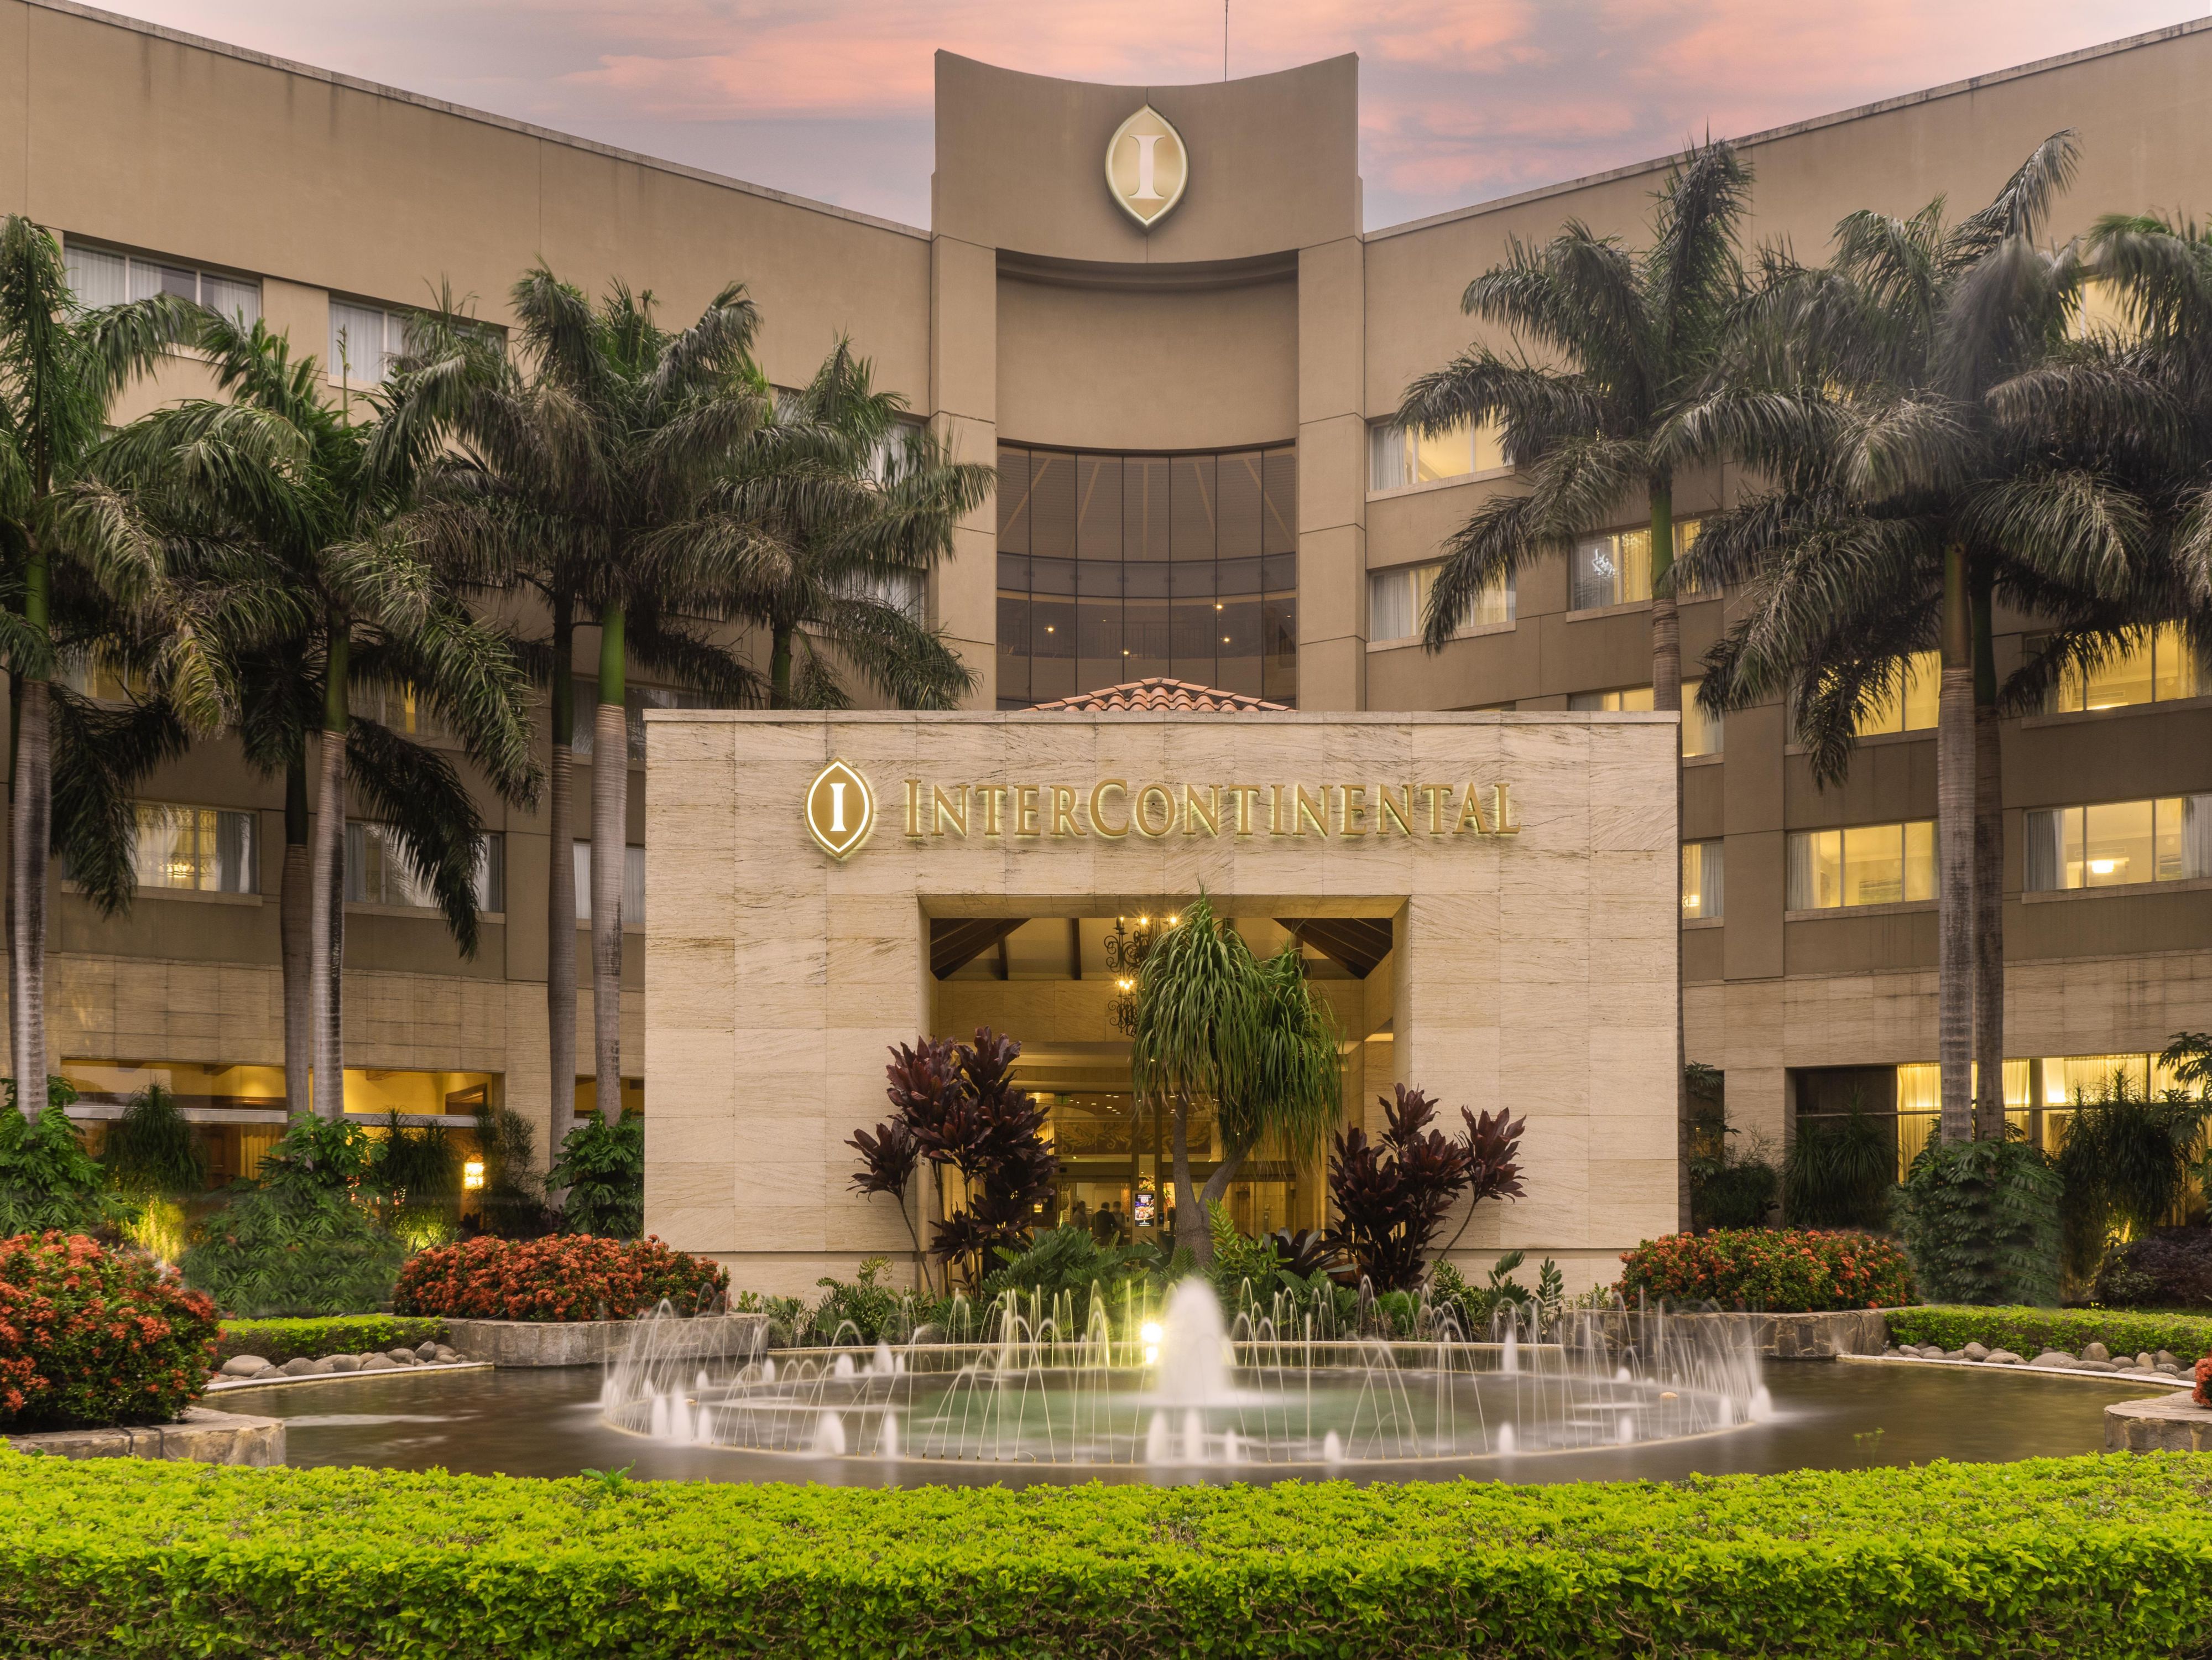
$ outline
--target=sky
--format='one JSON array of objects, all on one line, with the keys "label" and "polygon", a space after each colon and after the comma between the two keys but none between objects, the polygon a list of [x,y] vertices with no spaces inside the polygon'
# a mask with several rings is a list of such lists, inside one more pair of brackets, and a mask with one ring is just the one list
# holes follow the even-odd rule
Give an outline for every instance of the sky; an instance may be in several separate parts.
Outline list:
[{"label": "sky", "polygon": [[[1220,79],[1224,44],[1220,0],[123,0],[133,16],[916,225],[928,223],[933,52],[941,48],[1025,71],[1106,82],[1158,84]],[[1255,75],[1352,51],[1360,56],[1362,167],[1367,227],[1380,228],[1669,153],[1691,137],[1741,135],[2205,15],[2208,0],[1230,0],[1228,73]]]}]

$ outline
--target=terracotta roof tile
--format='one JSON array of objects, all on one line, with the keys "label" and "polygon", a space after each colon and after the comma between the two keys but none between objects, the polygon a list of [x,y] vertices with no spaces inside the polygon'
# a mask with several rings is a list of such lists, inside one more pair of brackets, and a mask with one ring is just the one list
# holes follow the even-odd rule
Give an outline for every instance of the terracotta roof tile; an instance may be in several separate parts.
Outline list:
[{"label": "terracotta roof tile", "polygon": [[1121,712],[1193,711],[1231,713],[1287,712],[1291,706],[1164,677],[1152,677],[1034,705],[1037,711],[1107,713]]}]

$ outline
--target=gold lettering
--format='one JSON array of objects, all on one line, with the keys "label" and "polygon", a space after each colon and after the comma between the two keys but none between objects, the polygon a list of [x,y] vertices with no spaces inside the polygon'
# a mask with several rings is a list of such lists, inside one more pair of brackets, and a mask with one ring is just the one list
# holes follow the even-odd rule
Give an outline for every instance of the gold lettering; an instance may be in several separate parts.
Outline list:
[{"label": "gold lettering", "polygon": [[1456,836],[1471,829],[1478,835],[1489,833],[1489,828],[1484,822],[1481,816],[1479,794],[1475,786],[1470,781],[1462,798],[1462,805],[1452,833]]},{"label": "gold lettering", "polygon": [[1220,791],[1218,787],[1208,787],[1208,802],[1202,806],[1196,787],[1185,784],[1184,788],[1183,833],[1187,836],[1198,834],[1197,827],[1202,825],[1206,835],[1217,836],[1220,834]]},{"label": "gold lettering", "polygon": [[1293,832],[1288,825],[1283,785],[1271,786],[1270,823],[1270,835],[1273,836],[1287,836]]},{"label": "gold lettering", "polygon": [[1048,833],[1055,837],[1071,835],[1079,836],[1085,834],[1074,819],[1076,792],[1072,787],[1050,786]]},{"label": "gold lettering", "polygon": [[1000,813],[1009,792],[1006,785],[978,784],[975,787],[975,801],[983,810],[982,834],[988,836],[998,836],[1000,833]]},{"label": "gold lettering", "polygon": [[1330,834],[1328,826],[1328,787],[1324,786],[1318,800],[1310,796],[1304,786],[1295,786],[1297,824],[1293,833],[1299,836],[1306,834],[1304,825],[1310,822],[1316,832],[1325,837]]},{"label": "gold lettering", "polygon": [[1227,793],[1232,800],[1235,820],[1235,834],[1240,836],[1252,835],[1255,815],[1255,800],[1262,794],[1262,787],[1233,785],[1227,787]]},{"label": "gold lettering", "polygon": [[1014,820],[1012,832],[1016,836],[1035,837],[1040,834],[1037,824],[1040,787],[1033,785],[1016,786],[1014,792]]},{"label": "gold lettering", "polygon": [[1092,830],[1100,836],[1110,839],[1121,839],[1128,835],[1129,824],[1125,821],[1118,830],[1107,824],[1102,815],[1102,802],[1109,789],[1121,794],[1126,800],[1127,793],[1126,781],[1119,779],[1101,780],[1095,785],[1089,800],[1089,817]]},{"label": "gold lettering", "polygon": [[1339,834],[1344,837],[1363,836],[1370,833],[1365,824],[1370,811],[1365,803],[1366,786],[1340,785],[1335,787],[1339,794]]},{"label": "gold lettering", "polygon": [[1441,818],[1443,808],[1448,804],[1451,793],[1449,786],[1430,783],[1418,786],[1419,792],[1427,799],[1431,835],[1442,836],[1443,831]]},{"label": "gold lettering", "polygon": [[1400,799],[1394,801],[1389,787],[1377,783],[1375,787],[1376,806],[1376,833],[1382,836],[1389,833],[1392,821],[1395,821],[1398,834],[1411,836],[1412,799],[1414,792],[1412,784],[1405,786]]},{"label": "gold lettering", "polygon": [[[1157,840],[1165,836],[1173,829],[1176,818],[1175,803],[1171,794],[1164,785],[1153,783],[1144,786],[1136,796],[1131,816],[1131,824],[1139,836]],[[1148,806],[1155,800],[1158,803],[1159,827],[1154,830],[1149,823]]]},{"label": "gold lettering", "polygon": [[905,812],[905,835],[909,837],[919,838],[925,834],[921,827],[921,780],[910,778],[905,781],[906,791]]},{"label": "gold lettering", "polygon": [[1510,801],[1510,787],[1502,781],[1493,785],[1494,799],[1494,818],[1492,833],[1502,835],[1518,834],[1522,826],[1512,817]]},{"label": "gold lettering", "polygon": [[957,797],[948,796],[943,786],[933,788],[933,835],[945,835],[946,824],[951,821],[956,834],[965,839],[968,833],[968,785],[957,785]]}]

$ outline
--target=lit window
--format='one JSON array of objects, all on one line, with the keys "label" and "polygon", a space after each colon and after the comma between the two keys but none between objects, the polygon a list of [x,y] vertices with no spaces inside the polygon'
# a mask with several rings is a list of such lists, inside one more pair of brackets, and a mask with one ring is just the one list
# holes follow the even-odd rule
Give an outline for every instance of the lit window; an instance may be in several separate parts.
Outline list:
[{"label": "lit window", "polygon": [[[624,929],[642,929],[646,918],[645,848],[635,843],[625,848],[624,881],[621,910]],[[592,917],[591,881],[592,842],[580,839],[573,843],[574,897],[578,923],[588,923]]]},{"label": "lit window", "polygon": [[[1378,642],[1411,639],[1422,633],[1432,590],[1443,569],[1443,562],[1370,573],[1370,639]],[[1510,580],[1484,589],[1459,624],[1462,630],[1513,623],[1516,613],[1516,585]]]},{"label": "lit window", "polygon": [[[395,828],[386,824],[356,821],[346,825],[345,899],[349,902],[422,909],[435,909],[439,904],[428,878],[416,866]],[[481,912],[500,912],[504,910],[504,836],[489,831],[482,836],[475,875],[476,905]]]},{"label": "lit window", "polygon": [[136,806],[135,863],[139,888],[251,894],[258,891],[255,813],[166,804],[138,803]]},{"label": "lit window", "polygon": [[[2163,623],[2133,633],[2121,649],[2092,672],[2069,666],[2051,689],[2045,702],[2047,713],[2077,713],[2199,696],[2212,685],[2202,654],[2192,648],[2177,624]],[[2030,636],[2023,644],[2031,656],[2040,648],[2048,636]]]},{"label": "lit window", "polygon": [[1723,915],[1723,845],[1717,841],[1688,842],[1682,844],[1682,916],[1686,920],[1720,920]]},{"label": "lit window", "polygon": [[1493,424],[1471,425],[1464,421],[1438,435],[1422,435],[1390,423],[1379,423],[1370,428],[1370,489],[1380,491],[1504,469],[1502,430]]},{"label": "lit window", "polygon": [[64,248],[64,265],[68,280],[81,305],[94,309],[168,293],[195,302],[213,312],[249,325],[261,317],[261,289],[257,279],[209,271],[185,263],[157,260],[68,240]]},{"label": "lit window", "polygon": [[2026,889],[2036,892],[2133,885],[2212,877],[2212,795],[2197,795],[2031,810],[2024,817]]},{"label": "lit window", "polygon": [[[1653,597],[1650,529],[1644,527],[1584,538],[1573,551],[1571,575],[1571,611],[1583,611],[1646,601]],[[1699,519],[1687,518],[1676,520],[1674,530],[1677,557],[1694,544],[1702,523]],[[1698,598],[1697,589],[1684,589],[1680,598]]]},{"label": "lit window", "polygon": [[419,738],[444,738],[451,734],[417,688],[410,684],[397,687],[374,687],[358,690],[350,696],[354,711],[396,732]]},{"label": "lit window", "polygon": [[106,660],[80,657],[64,660],[58,672],[58,682],[82,696],[101,702],[119,703],[138,701],[147,694],[149,684],[144,673],[139,670],[122,671]]},{"label": "lit window", "polygon": [[[630,686],[625,691],[627,758],[639,763],[646,759],[645,711],[648,708],[702,708],[719,707],[712,697],[697,692],[665,688]],[[574,727],[571,745],[574,755],[586,758],[594,752],[594,729],[599,702],[597,678],[579,676],[572,682]]]},{"label": "lit window", "polygon": [[1926,901],[1936,898],[1936,880],[1933,820],[1924,820],[1790,834],[1787,843],[1787,909],[1795,911]]},{"label": "lit window", "polygon": [[1884,697],[1863,714],[1855,727],[1856,736],[1863,737],[1882,733],[1930,729],[1937,723],[1941,672],[1940,654],[1932,651],[1911,654]]},{"label": "lit window", "polygon": [[1570,694],[1568,708],[1572,711],[1618,713],[1627,712],[1648,713],[1653,710],[1653,690],[1649,686],[1601,691],[1587,691]]},{"label": "lit window", "polygon": [[1697,700],[1702,680],[1691,679],[1682,682],[1681,695],[1681,751],[1685,757],[1721,754],[1724,746],[1724,715],[1705,712]]}]

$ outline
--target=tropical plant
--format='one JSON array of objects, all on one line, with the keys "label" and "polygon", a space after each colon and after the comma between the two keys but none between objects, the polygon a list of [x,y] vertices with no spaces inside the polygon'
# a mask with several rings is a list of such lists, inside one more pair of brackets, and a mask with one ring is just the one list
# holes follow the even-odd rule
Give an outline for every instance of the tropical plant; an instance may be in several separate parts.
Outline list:
[{"label": "tropical plant", "polygon": [[1002,1248],[1024,1249],[1031,1239],[1031,1216],[1051,1195],[1059,1162],[1042,1135],[1045,1111],[1029,1093],[1014,1085],[1011,1073],[1022,1048],[1018,1041],[978,1027],[971,1044],[924,1038],[918,1046],[897,1045],[886,1068],[888,1097],[922,1158],[959,1173],[966,1188],[966,1206],[933,1223],[932,1251],[944,1263],[962,1262],[971,1283],[981,1281],[994,1255]]},{"label": "tropical plant", "polygon": [[2111,1250],[2099,1268],[2091,1292],[2099,1304],[2177,1309],[2212,1307],[2212,1228],[2199,1225],[2158,1229]]},{"label": "tropical plant", "polygon": [[2136,1086],[2125,1072],[2115,1071],[2095,1094],[2078,1091],[2053,1164],[2062,1185],[2065,1268],[2072,1280],[2084,1284],[2095,1275],[2110,1247],[2122,1237],[2142,1237],[2166,1224],[2183,1196],[2212,1102],[2173,1089],[2154,1098]]},{"label": "tropical plant", "polygon": [[1437,1109],[1425,1091],[1399,1084],[1391,1097],[1378,1098],[1387,1124],[1380,1138],[1370,1142],[1364,1128],[1354,1126],[1334,1136],[1328,1177],[1338,1221],[1331,1240],[1352,1258],[1376,1292],[1411,1291],[1420,1283],[1431,1242],[1453,1205],[1464,1198],[1473,1206],[1488,1199],[1520,1197],[1524,1191],[1514,1157],[1525,1121],[1514,1121],[1505,1110],[1477,1116],[1462,1107],[1465,1137],[1456,1140],[1431,1128]]},{"label": "tropical plant", "polygon": [[[56,1230],[91,1234],[106,1231],[127,1223],[135,1207],[127,1200],[110,1190],[100,1166],[84,1149],[81,1134],[65,1111],[76,1093],[65,1079],[49,1078],[47,1106],[33,1118],[13,1110],[0,1115],[0,1236]],[[9,1080],[5,1094],[10,1109],[16,1104],[13,1080]]]},{"label": "tropical plant", "polygon": [[544,1182],[550,1190],[567,1189],[562,1209],[562,1227],[567,1231],[632,1240],[643,1234],[645,1153],[643,1117],[633,1115],[611,1124],[597,1116],[571,1130]]},{"label": "tropical plant", "polygon": [[1206,1204],[1211,1256],[1202,1270],[1224,1308],[1234,1310],[1252,1304],[1264,1310],[1279,1284],[1277,1254],[1272,1238],[1243,1236],[1225,1204],[1212,1201]]},{"label": "tropical plant", "polygon": [[1484,1285],[1474,1286],[1449,1262],[1439,1261],[1431,1273],[1428,1288],[1432,1316],[1447,1316],[1462,1341],[1486,1341],[1495,1331],[1498,1315],[1509,1310],[1531,1338],[1540,1338],[1554,1326],[1565,1307],[1564,1276],[1555,1262],[1547,1256],[1540,1264],[1537,1286],[1532,1292],[1511,1276],[1525,1262],[1525,1252],[1514,1249],[1502,1253],[1486,1272]]},{"label": "tropical plant", "polygon": [[215,1306],[205,1296],[185,1289],[173,1273],[134,1253],[113,1251],[82,1235],[50,1231],[0,1239],[0,1427],[23,1430],[166,1421],[177,1418],[201,1393],[219,1329]]},{"label": "tropical plant", "polygon": [[1790,1221],[1797,1226],[1880,1229],[1887,1226],[1896,1178],[1898,1154],[1892,1121],[1865,1110],[1863,1102],[1854,1097],[1841,1116],[1800,1116],[1783,1165],[1784,1207]]},{"label": "tropical plant", "polygon": [[890,1262],[887,1257],[870,1256],[860,1263],[855,1282],[845,1282],[826,1275],[816,1282],[824,1295],[808,1317],[806,1335],[817,1344],[837,1345],[848,1324],[853,1331],[849,1341],[866,1345],[896,1337],[902,1341],[908,1334],[902,1329],[905,1298],[896,1287],[878,1283]]},{"label": "tropical plant", "polygon": [[1688,1152],[1692,1230],[1750,1228],[1765,1225],[1774,1206],[1781,1177],[1763,1140],[1755,1135],[1741,1146],[1732,1140],[1741,1133],[1728,1122],[1723,1075],[1718,1069],[1693,1061],[1685,1070],[1685,1089],[1690,1104]]},{"label": "tropical plant", "polygon": [[486,1104],[479,1106],[475,1116],[478,1157],[483,1166],[482,1186],[477,1189],[474,1231],[505,1239],[532,1240],[560,1230],[562,1215],[546,1202],[544,1182],[534,1169],[534,1135],[530,1123],[509,1107]]},{"label": "tropical plant", "polygon": [[913,1243],[917,1279],[926,1283],[925,1256],[909,1206],[908,1191],[920,1163],[920,1152],[906,1123],[896,1118],[889,1122],[878,1122],[872,1133],[860,1129],[845,1143],[860,1154],[860,1167],[851,1175],[851,1189],[866,1196],[884,1195],[892,1197]]},{"label": "tropical plant", "polygon": [[197,1129],[178,1110],[173,1092],[156,1082],[132,1095],[121,1115],[107,1124],[99,1160],[112,1183],[126,1192],[172,1198],[198,1195],[206,1185],[208,1167],[204,1147]]},{"label": "tropical plant", "polygon": [[1930,1302],[1990,1304],[2058,1302],[2061,1182],[2040,1151],[2022,1141],[1931,1141],[1915,1159],[1897,1196],[1897,1228],[1923,1296]]},{"label": "tropical plant", "polygon": [[451,1240],[458,1226],[464,1179],[462,1155],[443,1125],[405,1126],[395,1108],[386,1115],[384,1133],[365,1187],[373,1192],[380,1220],[398,1237],[414,1249]]}]

